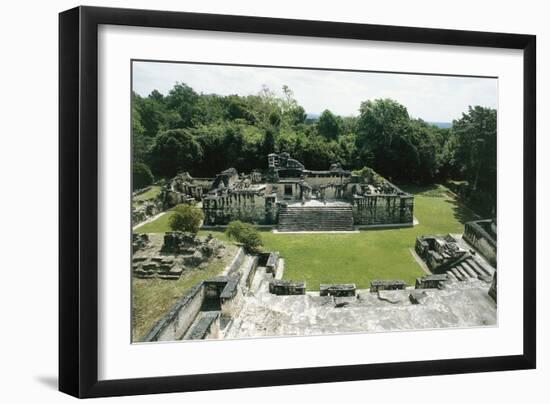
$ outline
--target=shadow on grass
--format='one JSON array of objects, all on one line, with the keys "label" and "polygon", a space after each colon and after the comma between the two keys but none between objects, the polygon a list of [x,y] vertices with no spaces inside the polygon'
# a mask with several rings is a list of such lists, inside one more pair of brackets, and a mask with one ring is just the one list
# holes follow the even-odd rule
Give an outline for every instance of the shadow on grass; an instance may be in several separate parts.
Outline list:
[{"label": "shadow on grass", "polygon": [[472,210],[465,205],[459,200],[455,198],[447,199],[446,202],[452,205],[453,214],[458,221],[463,224],[470,221],[474,220],[479,219],[479,215],[478,215]]}]

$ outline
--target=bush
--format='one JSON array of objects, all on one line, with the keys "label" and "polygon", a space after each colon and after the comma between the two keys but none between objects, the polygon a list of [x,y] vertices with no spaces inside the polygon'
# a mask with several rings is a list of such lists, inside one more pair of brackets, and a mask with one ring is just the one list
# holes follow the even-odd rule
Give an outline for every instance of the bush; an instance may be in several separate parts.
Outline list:
[{"label": "bush", "polygon": [[169,221],[170,228],[174,231],[184,231],[191,232],[195,234],[198,232],[202,221],[204,217],[202,210],[192,205],[185,204],[181,204],[176,206],[173,210],[174,212],[170,218]]},{"label": "bush", "polygon": [[243,245],[245,250],[253,252],[258,250],[263,244],[260,233],[253,225],[239,221],[233,221],[228,224],[225,234],[230,238],[234,240]]},{"label": "bush", "polygon": [[141,189],[146,187],[152,184],[154,180],[154,178],[149,168],[146,164],[139,162],[135,162],[133,165],[133,190]]}]

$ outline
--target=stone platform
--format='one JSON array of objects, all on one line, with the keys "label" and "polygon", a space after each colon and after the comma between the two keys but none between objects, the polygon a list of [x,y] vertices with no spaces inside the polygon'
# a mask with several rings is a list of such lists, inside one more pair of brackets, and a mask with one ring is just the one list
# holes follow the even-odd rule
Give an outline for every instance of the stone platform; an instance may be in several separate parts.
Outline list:
[{"label": "stone platform", "polygon": [[297,336],[365,332],[371,332],[492,326],[497,325],[497,307],[495,301],[488,294],[489,284],[478,279],[471,278],[463,281],[449,280],[443,289],[411,289],[381,291],[374,293],[367,289],[358,290],[355,297],[320,296],[319,292],[308,292],[304,295],[280,296],[269,293],[268,285],[272,275],[259,271],[254,282],[256,286],[252,292],[243,297],[242,308],[234,317],[230,325],[221,332],[220,338],[242,338],[278,336]]}]

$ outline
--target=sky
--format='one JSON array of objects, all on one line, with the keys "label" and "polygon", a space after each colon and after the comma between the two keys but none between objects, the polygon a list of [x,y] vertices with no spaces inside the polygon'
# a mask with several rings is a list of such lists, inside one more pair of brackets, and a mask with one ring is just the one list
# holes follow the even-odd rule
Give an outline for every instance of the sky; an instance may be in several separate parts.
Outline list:
[{"label": "sky", "polygon": [[317,70],[274,68],[178,63],[144,62],[133,62],[133,90],[143,96],[148,96],[155,89],[166,95],[176,82],[183,82],[199,93],[225,95],[237,94],[243,96],[257,94],[264,85],[277,94],[282,96],[282,86],[287,85],[294,93],[294,97],[308,114],[318,114],[327,109],[341,116],[356,116],[362,101],[380,98],[391,98],[406,106],[410,116],[430,122],[450,122],[461,117],[463,112],[467,112],[469,106],[479,105],[497,109],[497,79],[387,73],[327,71]]}]

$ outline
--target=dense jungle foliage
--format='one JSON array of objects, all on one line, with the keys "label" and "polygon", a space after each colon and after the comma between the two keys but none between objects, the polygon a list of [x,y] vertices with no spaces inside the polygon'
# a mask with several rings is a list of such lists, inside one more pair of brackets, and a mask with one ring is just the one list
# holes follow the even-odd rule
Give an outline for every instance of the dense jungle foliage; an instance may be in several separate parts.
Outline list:
[{"label": "dense jungle foliage", "polygon": [[139,184],[152,179],[146,172],[149,168],[155,180],[170,177],[184,170],[197,177],[211,177],[228,167],[235,167],[240,173],[266,167],[267,154],[274,152],[287,152],[313,170],[327,169],[331,163],[341,163],[345,169],[358,169],[368,166],[395,183],[428,184],[452,180],[465,182],[460,192],[484,214],[494,214],[496,205],[496,110],[479,106],[472,106],[453,122],[451,128],[441,128],[409,115],[406,107],[391,99],[367,100],[358,105],[358,116],[339,116],[327,109],[314,119],[309,118],[304,108],[300,106],[287,86],[283,86],[282,97],[264,87],[257,95],[242,96],[234,95],[199,94],[184,83],[176,83],[166,96],[155,90],[145,98],[135,93],[132,97],[132,122],[134,167],[139,168]]}]

